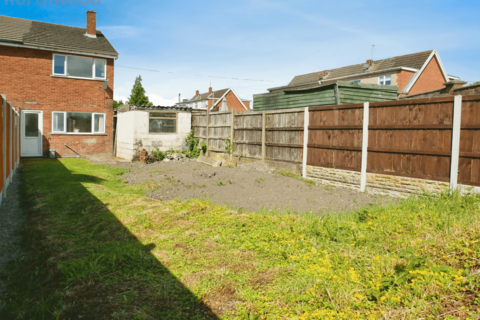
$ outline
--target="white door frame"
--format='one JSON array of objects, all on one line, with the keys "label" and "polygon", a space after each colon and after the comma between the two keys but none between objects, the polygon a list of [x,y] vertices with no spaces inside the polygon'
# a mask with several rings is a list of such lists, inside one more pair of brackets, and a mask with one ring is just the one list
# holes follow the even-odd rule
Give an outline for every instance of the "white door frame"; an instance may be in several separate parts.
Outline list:
[{"label": "white door frame", "polygon": [[[24,157],[43,157],[43,111],[39,110],[21,110],[21,141],[22,139],[21,148],[21,156]],[[39,152],[35,154],[31,153],[26,153],[24,149],[26,145],[25,140],[25,114],[27,114],[28,113],[35,113],[39,115],[38,119],[39,125],[38,123],[39,135]]]}]

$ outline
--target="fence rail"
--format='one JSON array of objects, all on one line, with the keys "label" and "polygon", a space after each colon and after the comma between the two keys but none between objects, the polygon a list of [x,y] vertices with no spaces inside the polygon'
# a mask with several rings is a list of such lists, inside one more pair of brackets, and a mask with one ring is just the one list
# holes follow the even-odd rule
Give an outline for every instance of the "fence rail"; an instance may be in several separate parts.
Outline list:
[{"label": "fence rail", "polygon": [[0,205],[6,196],[8,186],[12,181],[14,175],[19,164],[20,156],[20,115],[18,111],[13,108],[11,104],[7,102],[5,95],[0,95],[0,149],[2,152],[2,156],[0,156]]}]

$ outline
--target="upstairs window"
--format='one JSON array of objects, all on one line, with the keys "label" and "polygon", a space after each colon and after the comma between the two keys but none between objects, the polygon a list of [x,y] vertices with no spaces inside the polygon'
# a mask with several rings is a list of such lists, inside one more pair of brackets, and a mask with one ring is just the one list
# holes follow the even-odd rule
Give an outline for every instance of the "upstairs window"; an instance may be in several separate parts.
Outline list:
[{"label": "upstairs window", "polygon": [[53,75],[61,76],[65,76],[74,78],[93,79],[106,80],[106,60],[102,59],[96,59],[77,56],[57,55],[53,55]]},{"label": "upstairs window", "polygon": [[384,75],[379,77],[379,84],[382,85],[391,85],[391,75]]},{"label": "upstairs window", "polygon": [[149,112],[149,133],[177,133],[177,113],[173,112]]},{"label": "upstairs window", "polygon": [[356,83],[361,83],[361,80],[352,80],[349,82]]}]

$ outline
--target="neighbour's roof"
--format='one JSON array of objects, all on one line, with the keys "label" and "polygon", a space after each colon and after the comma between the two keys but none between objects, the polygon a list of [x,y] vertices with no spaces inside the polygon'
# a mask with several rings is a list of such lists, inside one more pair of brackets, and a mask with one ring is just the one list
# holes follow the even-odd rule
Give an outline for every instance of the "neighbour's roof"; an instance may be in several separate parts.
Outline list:
[{"label": "neighbour's roof", "polygon": [[99,29],[96,32],[96,38],[86,37],[86,28],[73,27],[42,22],[4,16],[0,16],[0,42],[7,42],[43,48],[72,51],[85,53],[100,54],[118,57],[118,53]]},{"label": "neighbour's roof", "polygon": [[330,79],[334,79],[351,76],[357,76],[374,72],[380,72],[383,70],[387,70],[395,68],[401,68],[401,67],[414,69],[418,70],[422,68],[422,67],[434,50],[430,50],[421,52],[384,59],[374,61],[372,66],[367,71],[364,63],[333,69],[325,70],[328,74],[327,76],[322,78],[320,74],[321,71],[295,76],[288,86],[293,86],[321,81],[329,81]]},{"label": "neighbour's roof", "polygon": [[227,89],[224,89],[213,91],[210,97],[208,92],[200,94],[196,99],[195,96],[190,99],[189,101],[194,101],[205,100],[209,98],[221,98],[229,89],[230,88],[225,88]]},{"label": "neighbour's roof", "polygon": [[125,112],[137,110],[148,111],[161,111],[165,110],[165,111],[169,110],[180,111],[184,111],[191,112],[192,108],[188,107],[176,106],[178,105],[172,106],[145,106],[127,105],[123,105],[117,109],[119,113],[120,112]]}]

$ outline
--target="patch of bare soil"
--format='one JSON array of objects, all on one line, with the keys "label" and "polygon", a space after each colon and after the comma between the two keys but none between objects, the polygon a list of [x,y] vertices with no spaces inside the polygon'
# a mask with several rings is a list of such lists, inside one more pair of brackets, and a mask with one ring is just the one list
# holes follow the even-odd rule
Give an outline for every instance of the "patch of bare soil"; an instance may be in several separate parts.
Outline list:
[{"label": "patch of bare soil", "polygon": [[147,194],[151,198],[163,200],[175,200],[206,199],[216,204],[229,206],[238,209],[255,212],[263,208],[268,210],[277,209],[301,212],[312,211],[316,212],[352,210],[366,206],[371,203],[385,203],[390,200],[384,197],[368,195],[352,189],[319,185],[311,185],[302,181],[276,173],[269,167],[260,163],[243,165],[236,168],[222,167],[214,168],[195,161],[187,161],[183,162],[173,161],[169,162],[158,162],[147,165],[141,163],[117,164],[118,167],[128,168],[133,170],[121,177],[130,184],[137,184],[155,181],[159,188]]}]

